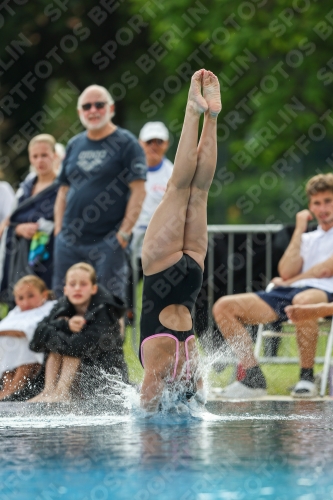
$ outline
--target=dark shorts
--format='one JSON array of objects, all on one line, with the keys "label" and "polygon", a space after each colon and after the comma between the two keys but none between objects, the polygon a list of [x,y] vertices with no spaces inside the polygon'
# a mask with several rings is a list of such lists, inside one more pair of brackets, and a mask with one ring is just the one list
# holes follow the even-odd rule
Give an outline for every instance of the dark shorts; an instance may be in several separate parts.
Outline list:
[{"label": "dark shorts", "polygon": [[[314,287],[307,286],[309,287],[296,288],[298,287],[276,287],[271,292],[260,291],[255,293],[263,300],[276,312],[279,317],[279,321],[287,321],[288,319],[284,310],[285,307],[292,304],[292,300],[297,294],[306,290],[313,289]],[[328,302],[333,302],[333,293],[322,290],[327,294]]]},{"label": "dark shorts", "polygon": [[58,298],[62,295],[65,275],[70,266],[82,261],[92,264],[96,271],[98,283],[103,285],[109,291],[121,299],[126,303],[126,294],[128,278],[128,260],[125,252],[120,246],[115,236],[106,240],[95,241],[90,244],[81,244],[78,242],[74,245],[67,243],[62,232],[55,238],[54,258],[53,290]]}]

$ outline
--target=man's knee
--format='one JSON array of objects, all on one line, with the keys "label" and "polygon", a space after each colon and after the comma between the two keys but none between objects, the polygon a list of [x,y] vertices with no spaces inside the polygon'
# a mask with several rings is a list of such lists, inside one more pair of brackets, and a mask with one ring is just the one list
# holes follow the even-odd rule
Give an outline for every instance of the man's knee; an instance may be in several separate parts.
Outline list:
[{"label": "man's knee", "polygon": [[292,300],[292,305],[304,305],[313,304],[317,302],[318,302],[313,295],[305,292],[301,292],[294,296],[294,297]]},{"label": "man's knee", "polygon": [[238,305],[237,300],[237,295],[232,296],[224,296],[217,300],[213,307],[212,311],[214,319],[218,322],[219,320],[221,321],[224,317],[233,316],[237,316],[240,311],[239,303]]}]

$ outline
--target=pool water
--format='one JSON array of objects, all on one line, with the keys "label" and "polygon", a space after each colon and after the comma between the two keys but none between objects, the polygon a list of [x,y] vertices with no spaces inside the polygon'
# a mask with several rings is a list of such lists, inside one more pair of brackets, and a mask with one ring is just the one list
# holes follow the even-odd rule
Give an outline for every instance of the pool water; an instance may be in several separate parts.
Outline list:
[{"label": "pool water", "polygon": [[171,416],[149,419],[139,418],[126,411],[121,415],[109,410],[100,412],[93,408],[81,410],[58,406],[42,409],[37,405],[17,403],[3,403],[0,407],[1,461],[0,500],[116,500],[120,499],[141,500],[174,500],[250,500],[302,500],[333,499],[333,401],[313,402],[309,401],[281,402],[214,402],[207,405],[209,412],[198,418]]}]

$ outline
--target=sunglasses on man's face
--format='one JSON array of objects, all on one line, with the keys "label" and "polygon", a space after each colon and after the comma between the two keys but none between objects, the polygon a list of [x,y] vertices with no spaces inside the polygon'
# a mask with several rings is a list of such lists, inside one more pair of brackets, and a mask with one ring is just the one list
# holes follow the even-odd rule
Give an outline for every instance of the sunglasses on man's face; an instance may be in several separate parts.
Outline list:
[{"label": "sunglasses on man's face", "polygon": [[150,145],[153,144],[159,145],[163,144],[164,141],[161,139],[150,139],[152,140],[148,140],[147,139],[146,144]]},{"label": "sunglasses on man's face", "polygon": [[90,110],[93,105],[96,109],[103,109],[107,103],[106,102],[96,101],[98,102],[90,103],[86,103],[81,105],[81,108],[85,111],[86,111]]}]

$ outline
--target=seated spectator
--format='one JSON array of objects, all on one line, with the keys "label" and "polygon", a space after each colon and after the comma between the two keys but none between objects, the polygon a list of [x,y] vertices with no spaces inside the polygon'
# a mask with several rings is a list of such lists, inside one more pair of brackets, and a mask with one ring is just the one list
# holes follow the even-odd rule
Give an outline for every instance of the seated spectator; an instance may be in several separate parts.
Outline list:
[{"label": "seated spectator", "polygon": [[31,140],[28,148],[30,161],[35,169],[36,174],[27,178],[21,185],[17,193],[18,205],[7,221],[7,225],[1,242],[0,261],[0,290],[5,301],[10,301],[12,288],[19,278],[28,274],[35,274],[45,281],[47,286],[51,288],[53,255],[53,217],[54,205],[58,189],[54,168],[55,154],[55,139],[49,134],[40,134]]},{"label": "seated spectator", "polygon": [[39,371],[43,362],[44,355],[35,353],[29,349],[29,342],[32,338],[37,325],[43,318],[49,314],[56,301],[49,300],[51,294],[47,289],[46,285],[39,277],[28,275],[19,280],[14,287],[14,295],[16,306],[0,323],[0,377],[2,377],[2,388],[0,392],[0,399],[4,399],[27,384]]},{"label": "seated spectator", "polygon": [[[309,180],[306,186],[306,191],[309,201],[309,210],[303,210],[296,215],[296,225],[291,241],[279,263],[280,278],[275,278],[272,282],[276,285],[271,292],[260,292],[221,297],[213,306],[213,315],[218,326],[237,356],[245,371],[245,378],[230,385],[223,392],[223,396],[230,399],[260,396],[266,394],[266,380],[254,356],[252,341],[244,325],[249,324],[269,323],[288,320],[285,308],[290,305],[325,303],[333,301],[333,174],[320,174]],[[301,367],[300,380],[306,380],[313,383],[313,362],[301,353]],[[307,331],[304,335],[300,330],[304,327],[304,323],[296,323],[297,334],[299,338],[316,338],[318,333],[316,321],[311,321],[306,326]],[[306,233],[308,220],[317,219],[319,227],[315,231]],[[302,389],[297,395],[305,394]],[[296,387],[292,395],[298,392]]]},{"label": "seated spectator", "polygon": [[101,286],[97,286],[95,269],[91,265],[82,262],[73,265],[67,271],[65,280],[64,295],[55,306],[50,315],[40,323],[30,344],[30,348],[37,352],[49,353],[46,365],[45,386],[43,392],[31,400],[35,402],[69,401],[72,384],[79,369],[82,374],[88,366],[103,370],[108,373],[116,373],[121,375],[124,382],[127,382],[127,368],[124,360],[122,344],[123,340],[120,335],[119,318],[123,312],[124,305],[120,299],[112,295]]}]

